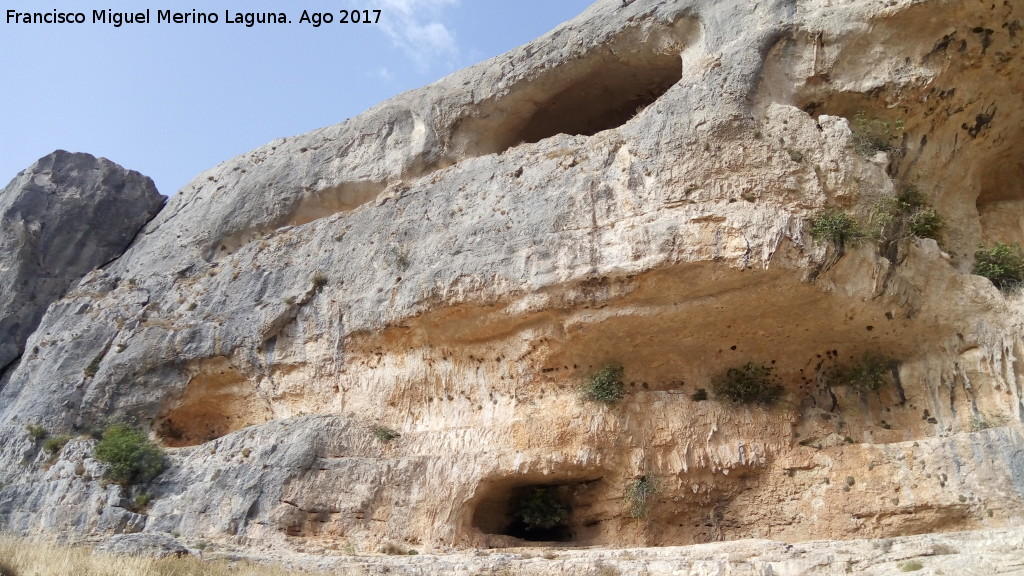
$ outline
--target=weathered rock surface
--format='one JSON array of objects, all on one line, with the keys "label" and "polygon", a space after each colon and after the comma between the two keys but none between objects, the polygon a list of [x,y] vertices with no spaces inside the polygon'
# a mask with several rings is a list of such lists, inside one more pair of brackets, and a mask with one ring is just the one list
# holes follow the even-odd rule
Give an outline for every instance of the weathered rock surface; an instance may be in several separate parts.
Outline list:
[{"label": "weathered rock surface", "polygon": [[[607,576],[640,574],[648,576],[702,575],[763,576],[843,576],[850,574],[878,576],[910,573],[923,574],[960,574],[967,576],[1024,575],[1024,559],[1020,552],[1024,544],[1024,529],[1015,528],[935,535],[927,535],[870,540],[812,541],[791,545],[781,542],[758,540],[704,544],[686,547],[568,550],[538,548],[413,556],[331,557],[329,551],[289,556],[288,565],[318,572],[341,573],[354,576],[381,574],[411,575],[438,574],[469,576],[481,574],[537,576]],[[210,549],[203,554],[212,558],[238,558],[236,553]]]},{"label": "weathered rock surface", "polygon": [[135,534],[119,534],[112,537],[101,545],[96,547],[98,551],[129,556],[146,556],[159,558],[188,556],[190,551],[169,535],[158,533],[149,533],[143,534],[137,533]]},{"label": "weathered rock surface", "polygon": [[[1024,404],[1022,400],[1024,299],[969,273],[978,244],[1024,240],[1024,141],[1021,6],[937,0],[771,2],[676,0],[626,3],[602,0],[572,21],[522,48],[386,102],[340,125],[272,143],[199,175],[146,227],[128,251],[50,307],[0,397],[0,525],[23,531],[178,533],[185,544],[201,540],[302,551],[507,547],[525,544],[509,510],[509,499],[528,486],[552,486],[572,508],[563,525],[543,536],[567,545],[666,546],[751,538],[787,541],[869,538],[1018,526],[1024,521]],[[131,419],[169,448],[169,468],[147,488],[155,498],[144,512],[131,511],[131,491],[99,483],[90,440],[71,441],[51,467],[24,425],[71,433]],[[877,206],[912,187],[920,191],[946,222],[938,241],[891,232],[841,248],[809,236],[808,219],[824,208],[840,209],[880,229]],[[768,409],[692,399],[725,371],[749,362],[771,366],[785,387],[783,401]],[[895,360],[882,390],[862,391],[830,383],[829,374],[868,352]],[[628,395],[611,409],[580,400],[579,382],[609,362],[624,365]],[[656,485],[649,514],[636,520],[622,501],[629,485],[642,476]],[[873,127],[884,140],[865,150],[865,132]],[[401,434],[386,443],[381,427]]]},{"label": "weathered rock surface", "polygon": [[139,231],[161,208],[165,198],[158,193],[151,179],[106,160],[86,154],[57,151],[44,157],[16,176],[0,194],[0,295],[0,373],[22,354],[26,340],[38,325],[47,307],[89,271],[108,263],[122,254]]}]

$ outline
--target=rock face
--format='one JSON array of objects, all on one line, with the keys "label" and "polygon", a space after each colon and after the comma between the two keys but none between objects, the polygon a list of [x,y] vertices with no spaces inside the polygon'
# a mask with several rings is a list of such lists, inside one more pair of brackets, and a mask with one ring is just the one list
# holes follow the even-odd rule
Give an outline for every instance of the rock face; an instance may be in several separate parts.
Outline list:
[{"label": "rock face", "polygon": [[0,372],[23,354],[25,341],[38,325],[47,307],[66,293],[68,288],[88,272],[120,256],[143,226],[159,211],[165,199],[157,191],[151,179],[105,160],[86,154],[57,151],[41,159],[17,176],[0,194],[0,312]]},{"label": "rock face", "polygon": [[[16,530],[175,533],[185,544],[199,539],[319,552],[521,545],[532,538],[570,545],[665,546],[750,538],[785,540],[872,538],[1020,525],[1024,493],[1022,298],[969,273],[979,244],[1024,241],[1022,18],[1018,4],[934,0],[765,2],[738,0],[603,1],[531,44],[384,103],[342,124],[269,144],[202,174],[149,223],[128,251],[50,307],[0,394],[0,525]],[[72,440],[50,464],[25,425],[71,434],[130,419],[167,447],[169,468],[145,488],[102,486],[90,439]],[[745,364],[770,370],[783,389],[773,406],[742,405],[698,394]],[[568,515],[542,531],[525,530],[510,503],[540,486],[564,503]],[[615,407],[581,400],[580,385],[588,375],[615,363],[624,367],[626,397]],[[861,221],[861,241],[810,235],[814,216],[827,210]],[[910,217],[930,205],[943,219],[937,240],[912,233]],[[848,385],[861,358],[880,358],[867,385]],[[130,504],[141,489],[154,496],[147,509]],[[634,510],[637,482],[644,482],[647,506]]]}]

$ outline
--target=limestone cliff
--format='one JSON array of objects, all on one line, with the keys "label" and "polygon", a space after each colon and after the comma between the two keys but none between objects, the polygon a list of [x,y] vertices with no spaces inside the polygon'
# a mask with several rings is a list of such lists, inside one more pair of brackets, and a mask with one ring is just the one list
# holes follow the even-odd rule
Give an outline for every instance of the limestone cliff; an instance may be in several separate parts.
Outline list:
[{"label": "limestone cliff", "polygon": [[[0,525],[19,530],[142,531],[293,550],[373,551],[390,544],[425,549],[523,544],[508,504],[524,487],[551,486],[571,510],[549,537],[573,544],[664,546],[746,538],[787,540],[867,538],[1021,525],[1024,496],[1021,298],[969,273],[979,244],[1023,241],[1021,5],[938,0],[845,1],[601,0],[576,19],[521,48],[380,105],[341,124],[270,144],[203,173],[174,197],[119,260],[93,272],[49,309],[0,393]],[[24,426],[73,433],[131,419],[168,447],[170,467],[147,488],[155,498],[147,509],[133,512],[123,489],[100,483],[89,439],[72,440],[50,466]],[[727,370],[750,363],[771,367],[785,389],[782,400],[769,408],[695,399]],[[945,222],[936,241],[879,221],[879,209],[913,189]],[[609,363],[624,366],[627,394],[614,408],[580,400],[580,382]],[[858,218],[874,234],[856,244],[812,239],[809,221],[827,208]],[[869,354],[892,359],[878,391],[833,385],[830,375]],[[655,485],[649,514],[633,519],[623,496],[640,477]]]}]

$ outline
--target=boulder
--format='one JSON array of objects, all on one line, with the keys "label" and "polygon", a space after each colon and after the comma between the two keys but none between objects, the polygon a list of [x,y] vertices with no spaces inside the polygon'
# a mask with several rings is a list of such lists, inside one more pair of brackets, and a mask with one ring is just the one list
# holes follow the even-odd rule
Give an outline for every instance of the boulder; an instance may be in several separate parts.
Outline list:
[{"label": "boulder", "polygon": [[156,215],[165,201],[150,178],[102,158],[59,150],[42,158],[14,178],[0,193],[0,289],[0,371],[22,355],[26,339],[35,330],[48,306],[60,297],[86,273],[119,257],[134,239],[142,226]]}]

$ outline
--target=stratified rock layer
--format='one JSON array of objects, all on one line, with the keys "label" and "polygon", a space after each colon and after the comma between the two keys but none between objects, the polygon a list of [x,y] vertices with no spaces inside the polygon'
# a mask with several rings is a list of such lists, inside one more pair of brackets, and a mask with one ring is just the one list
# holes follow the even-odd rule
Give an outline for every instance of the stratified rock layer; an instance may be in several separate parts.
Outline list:
[{"label": "stratified rock layer", "polygon": [[120,256],[141,229],[161,208],[165,198],[158,193],[151,179],[110,162],[87,154],[57,151],[42,158],[15,178],[0,194],[0,306],[0,372],[22,354],[25,341],[38,325],[47,307],[88,272]]},{"label": "stratified rock layer", "polygon": [[[676,0],[626,3],[604,0],[536,42],[389,101],[339,125],[275,142],[205,172],[173,198],[122,258],[92,275],[50,308],[0,395],[0,524],[18,530],[141,531],[327,553],[401,547],[517,546],[532,538],[582,544],[662,546],[748,538],[789,540],[865,538],[1019,525],[1024,497],[1021,298],[969,273],[978,244],[1024,240],[1024,227],[1011,214],[1024,199],[1021,21],[1018,5],[929,0],[772,2]],[[169,469],[145,489],[103,486],[89,439],[72,440],[52,464],[24,427],[83,432],[116,420],[133,420],[169,449]],[[727,370],[750,363],[771,367],[785,388],[782,400],[770,408],[699,399]],[[882,227],[879,208],[913,187],[945,220],[938,242]],[[561,525],[538,535],[518,526],[509,502],[534,486],[550,487],[572,509]],[[586,376],[611,363],[624,366],[627,396],[614,408],[582,401],[578,389]],[[868,235],[858,244],[811,239],[807,222],[826,207],[861,219]],[[830,375],[868,353],[893,359],[879,391],[838,385]],[[634,514],[624,497],[641,477],[654,487],[645,514]],[[130,504],[141,489],[155,496],[144,511]]]}]

